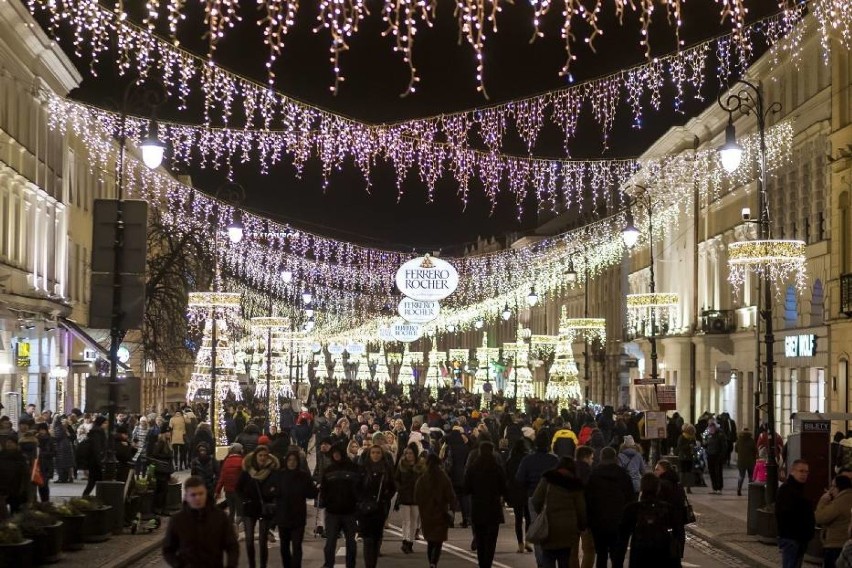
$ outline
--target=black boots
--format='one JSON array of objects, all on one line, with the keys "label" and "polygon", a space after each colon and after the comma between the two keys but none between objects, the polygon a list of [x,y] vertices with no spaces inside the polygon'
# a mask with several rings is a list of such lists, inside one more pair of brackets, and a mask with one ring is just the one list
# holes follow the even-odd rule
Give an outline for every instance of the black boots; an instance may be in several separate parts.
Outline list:
[{"label": "black boots", "polygon": [[402,542],[401,551],[406,554],[410,554],[414,552],[413,549],[413,542],[404,540]]}]

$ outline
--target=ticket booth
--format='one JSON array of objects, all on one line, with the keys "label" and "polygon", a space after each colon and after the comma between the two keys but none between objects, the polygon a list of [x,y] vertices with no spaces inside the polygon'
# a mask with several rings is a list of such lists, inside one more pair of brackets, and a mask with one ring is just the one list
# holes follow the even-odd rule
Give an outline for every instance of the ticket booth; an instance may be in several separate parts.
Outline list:
[{"label": "ticket booth", "polygon": [[825,490],[829,487],[833,474],[831,460],[831,420],[835,419],[832,414],[804,413],[798,413],[793,416],[793,431],[788,438],[786,463],[788,471],[791,463],[798,459],[803,459],[808,462],[810,472],[808,482],[805,486],[805,494],[811,502],[814,508]]}]

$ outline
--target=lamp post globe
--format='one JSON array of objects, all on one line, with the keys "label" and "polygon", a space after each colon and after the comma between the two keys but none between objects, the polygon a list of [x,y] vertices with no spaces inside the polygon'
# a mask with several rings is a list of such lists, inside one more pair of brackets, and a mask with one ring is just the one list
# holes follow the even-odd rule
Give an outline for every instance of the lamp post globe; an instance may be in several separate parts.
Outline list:
[{"label": "lamp post globe", "polygon": [[731,118],[726,128],[726,133],[725,142],[718,150],[722,166],[726,172],[731,173],[735,172],[738,168],[741,162],[743,152],[743,148],[736,142],[736,131]]}]

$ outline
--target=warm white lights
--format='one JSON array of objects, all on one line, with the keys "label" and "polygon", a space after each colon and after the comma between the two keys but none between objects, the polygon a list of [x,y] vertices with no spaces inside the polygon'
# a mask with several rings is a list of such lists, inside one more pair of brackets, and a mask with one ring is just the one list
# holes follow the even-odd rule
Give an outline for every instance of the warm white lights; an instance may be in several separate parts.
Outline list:
[{"label": "warm white lights", "polygon": [[632,213],[628,208],[626,215],[625,225],[622,231],[622,238],[625,245],[628,249],[632,249],[638,241],[640,234],[640,232],[635,225]]},{"label": "warm white lights", "polygon": [[570,284],[576,283],[577,279],[577,272],[575,271],[572,259],[569,263],[568,267],[564,273],[565,281]]},{"label": "warm white lights", "polygon": [[313,294],[309,291],[305,291],[301,294],[302,298],[303,304],[307,306],[311,304],[313,300]]},{"label": "warm white lights", "polygon": [[718,150],[721,162],[724,169],[729,173],[735,172],[738,168],[741,162],[743,154],[743,148],[736,142],[736,132],[732,118],[729,118],[729,122],[726,128],[726,135],[725,142]]},{"label": "warm white lights", "polygon": [[528,306],[533,307],[537,305],[539,301],[539,297],[536,292],[534,287],[531,287],[529,294],[527,296],[526,301]]},{"label": "warm white lights", "polygon": [[512,316],[512,312],[507,302],[501,314],[501,316],[504,321],[508,321],[511,317]]},{"label": "warm white lights", "polygon": [[228,225],[227,230],[228,235],[229,239],[233,244],[237,244],[241,242],[244,236],[244,227],[241,220],[239,216],[235,216],[234,220]]},{"label": "warm white lights", "polygon": [[293,278],[293,272],[289,270],[285,269],[281,269],[280,274],[281,280],[286,284],[288,284],[292,282]]},{"label": "warm white lights", "polygon": [[474,323],[475,328],[478,330],[482,329],[484,326],[484,321],[481,319],[477,319]]},{"label": "warm white lights", "polygon": [[773,282],[778,292],[782,291],[784,282],[792,282],[800,292],[806,285],[806,242],[799,240],[773,240],[769,239],[735,242],[728,245],[729,281],[737,294],[745,281],[746,274],[751,271],[761,276],[766,275]]}]

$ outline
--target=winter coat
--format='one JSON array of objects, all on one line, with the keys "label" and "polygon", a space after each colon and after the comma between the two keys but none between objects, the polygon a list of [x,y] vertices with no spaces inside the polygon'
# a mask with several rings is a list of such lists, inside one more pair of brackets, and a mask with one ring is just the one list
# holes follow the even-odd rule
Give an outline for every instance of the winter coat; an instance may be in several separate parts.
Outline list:
[{"label": "winter coat", "polygon": [[143,425],[141,423],[136,425],[130,437],[131,444],[135,449],[133,460],[137,461],[145,455],[146,451],[146,443],[147,435],[150,429],[147,423]]},{"label": "winter coat", "polygon": [[645,462],[640,452],[636,449],[632,447],[627,447],[620,451],[617,458],[619,464],[628,474],[633,484],[634,492],[639,493],[641,477],[645,472]]},{"label": "winter coat", "polygon": [[26,458],[20,450],[10,450],[0,449],[0,496],[16,497],[20,500],[25,501],[28,488],[30,481],[30,470]]},{"label": "winter coat", "polygon": [[756,462],[757,454],[757,449],[755,440],[750,432],[740,432],[737,437],[737,440],[734,448],[737,454],[737,465],[739,469],[753,469]]},{"label": "winter coat", "polygon": [[815,523],[814,510],[804,493],[804,485],[795,480],[791,475],[786,482],[780,486],[776,497],[775,512],[778,529],[778,537],[791,539],[801,543],[808,543],[813,536]]},{"label": "winter coat", "polygon": [[214,493],[217,494],[223,490],[229,493],[236,491],[238,481],[242,472],[243,455],[239,454],[229,454],[223,461],[220,468],[219,476]]},{"label": "winter coat", "polygon": [[315,483],[319,484],[326,469],[332,461],[330,455],[317,450],[314,470],[312,476]]},{"label": "winter coat", "polygon": [[332,461],[325,470],[320,483],[320,497],[325,506],[327,513],[342,515],[351,515],[355,514],[361,486],[361,473],[358,467],[344,455],[339,462]]},{"label": "winter coat", "polygon": [[445,542],[448,538],[449,519],[448,510],[452,508],[456,498],[451,481],[445,472],[437,467],[427,471],[419,477],[415,485],[414,497],[419,510],[424,540],[431,542]]},{"label": "winter coat", "polygon": [[[658,546],[650,546],[650,543],[634,538],[630,548],[629,562],[630,566],[644,567],[649,566],[664,568],[673,568],[680,565],[680,559],[672,553],[671,535]],[[671,518],[672,514],[666,502],[656,498],[652,497],[628,505],[624,510],[623,517],[619,527],[623,544],[627,544],[634,532],[638,519],[647,511],[655,511],[664,524],[664,529],[672,529]]]},{"label": "winter coat", "polygon": [[528,498],[528,494],[526,486],[516,478],[521,463],[528,454],[520,453],[511,453],[509,458],[506,463],[507,488],[506,503],[511,507],[522,507]]},{"label": "winter coat", "polygon": [[55,468],[56,446],[55,440],[48,434],[37,436],[38,442],[38,455],[40,472],[46,481],[50,481],[54,474]]},{"label": "winter coat", "polygon": [[474,525],[481,524],[496,524],[504,522],[502,501],[507,492],[507,484],[504,470],[494,457],[488,456],[479,456],[470,466],[465,473],[464,492],[471,496],[472,521]]},{"label": "winter coat", "polygon": [[461,488],[464,482],[465,468],[470,453],[470,449],[458,431],[451,431],[447,436],[445,442],[445,463],[447,459],[451,460],[451,465],[447,470],[448,475],[455,488]]},{"label": "winter coat", "polygon": [[103,461],[105,457],[107,444],[106,432],[101,427],[94,427],[88,434],[86,439],[89,441],[90,447],[87,463],[77,465],[83,469],[99,469],[103,467]]},{"label": "winter coat", "polygon": [[68,429],[60,423],[53,426],[53,434],[56,445],[56,455],[54,465],[57,471],[65,472],[74,467],[74,449],[68,434]]},{"label": "winter coat", "polygon": [[834,499],[821,498],[817,505],[815,516],[815,522],[822,527],[821,538],[824,548],[842,548],[848,537],[848,532],[852,515],[852,488],[840,492]]},{"label": "winter coat", "polygon": [[708,456],[720,456],[726,454],[727,443],[727,439],[724,433],[719,430],[713,433],[707,432],[704,439],[704,446]]},{"label": "winter coat", "polygon": [[589,526],[594,530],[599,529],[611,529],[617,526],[622,518],[622,514],[627,504],[635,501],[636,497],[631,479],[624,469],[616,463],[600,464],[593,469],[585,488],[588,522]]},{"label": "winter coat", "polygon": [[241,444],[243,446],[245,454],[247,455],[255,450],[258,444],[258,440],[260,435],[258,428],[253,424],[248,424],[245,428],[236,438],[236,442]]},{"label": "winter coat", "polygon": [[[213,506],[210,499],[208,506],[199,510],[194,510],[185,505],[181,511],[171,517],[162,546],[163,557],[170,566],[184,568],[237,568],[239,561],[239,545],[234,526],[229,520],[227,514]],[[227,564],[223,562],[222,552],[227,553]]]},{"label": "winter coat", "polygon": [[277,493],[275,498],[276,508],[275,524],[279,527],[286,528],[295,528],[304,527],[307,522],[307,511],[306,500],[317,497],[317,488],[309,474],[299,468],[291,471],[285,467],[275,472],[275,481],[278,486]]},{"label": "winter coat", "polygon": [[528,497],[532,497],[545,471],[555,468],[559,462],[559,458],[554,454],[544,451],[537,450],[523,458],[520,463],[515,476],[516,481],[525,488]]},{"label": "winter coat", "polygon": [[410,465],[403,460],[401,460],[398,465],[396,470],[394,479],[398,493],[398,503],[401,505],[415,505],[414,492],[417,481],[426,469],[424,460],[417,461],[414,465]]},{"label": "winter coat", "polygon": [[217,483],[217,479],[219,475],[220,465],[218,461],[208,454],[203,461],[200,457],[194,458],[190,465],[191,475],[198,476],[204,480],[209,493],[213,494]]},{"label": "winter coat", "polygon": [[236,489],[243,502],[243,514],[248,517],[258,519],[263,518],[263,504],[273,503],[277,495],[278,486],[276,477],[272,474],[279,469],[278,459],[269,453],[269,460],[263,469],[258,466],[254,453],[250,453],[243,461],[243,470],[239,478]]},{"label": "winter coat", "polygon": [[172,430],[171,441],[173,445],[182,445],[186,443],[186,423],[183,416],[175,415],[169,421],[169,426]]},{"label": "winter coat", "polygon": [[548,536],[540,545],[545,549],[557,549],[572,548],[577,546],[581,532],[585,530],[587,522],[585,501],[582,482],[571,474],[557,470],[550,470],[544,474],[532,498],[532,505],[537,513],[541,513],[546,508],[548,527]]}]

